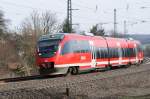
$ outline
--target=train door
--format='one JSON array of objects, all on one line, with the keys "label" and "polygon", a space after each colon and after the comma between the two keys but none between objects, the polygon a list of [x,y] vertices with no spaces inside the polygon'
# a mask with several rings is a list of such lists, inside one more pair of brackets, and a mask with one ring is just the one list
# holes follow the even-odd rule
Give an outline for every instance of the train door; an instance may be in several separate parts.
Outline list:
[{"label": "train door", "polygon": [[118,56],[119,60],[118,58],[119,62],[119,65],[123,64],[122,63],[122,49],[120,43],[119,42],[117,43],[118,49],[118,54],[119,58]]},{"label": "train door", "polygon": [[136,43],[134,46],[135,55],[136,59],[135,58],[137,64],[138,62],[138,51]]},{"label": "train door", "polygon": [[91,55],[91,67],[95,68],[96,66],[96,53],[94,45],[94,42],[92,41],[88,42],[90,43]]}]

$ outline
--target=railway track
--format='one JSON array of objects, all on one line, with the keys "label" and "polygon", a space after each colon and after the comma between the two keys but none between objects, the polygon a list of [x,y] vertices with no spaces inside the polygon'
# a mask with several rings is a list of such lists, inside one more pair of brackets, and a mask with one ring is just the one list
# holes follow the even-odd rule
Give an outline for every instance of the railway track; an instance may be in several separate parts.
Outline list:
[{"label": "railway track", "polygon": [[12,78],[8,78],[0,79],[0,83],[14,82],[23,81],[32,80],[43,79],[54,78],[58,77],[62,77],[64,75],[35,75],[31,76],[20,77]]},{"label": "railway track", "polygon": [[150,62],[150,58],[149,57],[145,57],[144,59],[144,63],[147,64],[149,64]]},{"label": "railway track", "polygon": [[[28,80],[50,79],[51,78],[61,77],[65,75],[32,75],[32,76],[25,76],[25,77],[16,77],[16,78],[4,78],[4,79],[0,79],[0,83],[7,83],[7,82],[20,82],[20,81],[28,81]],[[150,63],[150,58],[149,57],[145,57],[144,60],[143,64],[149,64]],[[118,68],[115,68],[115,70],[118,69]],[[92,73],[96,73],[97,71],[94,72]],[[100,71],[103,71],[103,70],[100,70]],[[114,69],[112,69],[113,71]],[[119,68],[120,68],[120,67]],[[98,70],[99,71],[99,70]]]}]

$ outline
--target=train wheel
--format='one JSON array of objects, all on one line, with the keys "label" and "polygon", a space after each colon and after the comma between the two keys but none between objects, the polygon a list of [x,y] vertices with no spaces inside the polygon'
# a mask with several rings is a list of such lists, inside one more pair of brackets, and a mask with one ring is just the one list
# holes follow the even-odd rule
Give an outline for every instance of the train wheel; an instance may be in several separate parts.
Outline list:
[{"label": "train wheel", "polygon": [[79,72],[79,68],[77,67],[72,67],[71,74],[73,75],[77,75]]},{"label": "train wheel", "polygon": [[73,68],[69,67],[67,73],[66,72],[65,76],[70,76],[71,74],[72,69]]}]

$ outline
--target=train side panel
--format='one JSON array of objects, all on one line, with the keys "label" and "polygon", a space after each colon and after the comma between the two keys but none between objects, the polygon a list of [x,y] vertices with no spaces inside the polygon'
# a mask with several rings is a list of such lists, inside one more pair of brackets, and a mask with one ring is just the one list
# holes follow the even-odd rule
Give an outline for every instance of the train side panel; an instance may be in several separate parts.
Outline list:
[{"label": "train side panel", "polygon": [[117,38],[105,37],[98,36],[100,37],[92,36],[86,36],[74,34],[66,34],[63,39],[59,42],[58,49],[55,53],[54,51],[53,57],[46,58],[40,57],[37,53],[37,57],[36,60],[39,67],[47,71],[48,70],[52,70],[54,71],[50,73],[53,74],[63,74],[67,73],[70,67],[73,69],[74,69],[74,67],[80,71],[85,70],[93,70],[101,68],[107,68],[107,66],[119,66],[124,65],[141,63],[143,60],[144,55],[143,54],[143,49],[142,51],[140,42],[132,40],[121,39]]}]

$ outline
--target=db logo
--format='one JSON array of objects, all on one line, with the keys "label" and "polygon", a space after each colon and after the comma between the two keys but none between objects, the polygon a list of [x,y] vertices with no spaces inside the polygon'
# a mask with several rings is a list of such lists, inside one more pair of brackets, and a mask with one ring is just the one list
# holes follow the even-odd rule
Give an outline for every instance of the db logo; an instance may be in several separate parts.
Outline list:
[{"label": "db logo", "polygon": [[45,62],[48,62],[48,60],[45,60]]},{"label": "db logo", "polygon": [[81,56],[81,60],[85,60],[87,58],[85,56]]}]

